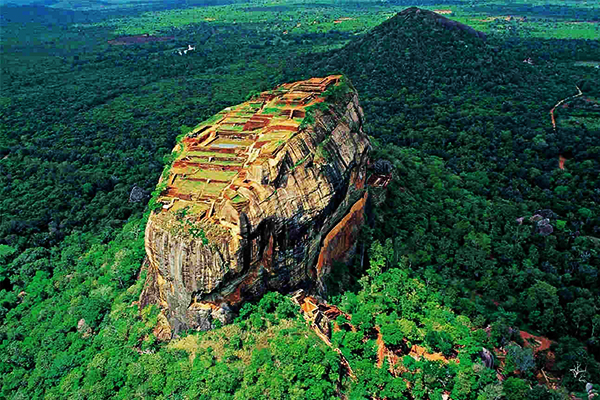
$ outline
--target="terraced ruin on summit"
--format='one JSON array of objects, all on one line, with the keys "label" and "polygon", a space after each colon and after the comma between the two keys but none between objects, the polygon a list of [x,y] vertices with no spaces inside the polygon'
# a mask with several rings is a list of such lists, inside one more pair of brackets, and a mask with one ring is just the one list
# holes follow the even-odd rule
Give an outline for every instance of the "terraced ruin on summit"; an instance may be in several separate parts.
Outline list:
[{"label": "terraced ruin on summit", "polygon": [[325,291],[324,278],[329,273],[334,262],[347,260],[353,253],[360,228],[364,221],[367,196],[365,185],[370,146],[368,139],[362,130],[363,113],[355,89],[341,75],[336,75],[281,85],[246,102],[226,109],[201,124],[180,140],[174,151],[174,161],[159,185],[157,203],[148,220],[145,236],[146,252],[148,256],[148,277],[141,299],[142,308],[151,303],[160,305],[169,327],[162,336],[169,337],[170,332],[188,328],[205,330],[211,328],[216,319],[225,324],[244,301],[258,298],[269,290],[287,292],[300,288]]},{"label": "terraced ruin on summit", "polygon": [[160,198],[164,209],[169,209],[172,213],[187,207],[189,213],[201,217],[211,217],[216,203],[229,200],[239,212],[247,203],[252,191],[263,192],[261,176],[253,176],[253,164],[260,164],[269,159],[273,159],[291,137],[297,133],[309,107],[324,100],[322,95],[326,90],[340,81],[340,74],[282,85],[272,91],[262,93],[254,99],[234,107],[226,108],[210,119],[202,123],[183,139],[181,153],[174,162],[168,180],[167,189]]}]

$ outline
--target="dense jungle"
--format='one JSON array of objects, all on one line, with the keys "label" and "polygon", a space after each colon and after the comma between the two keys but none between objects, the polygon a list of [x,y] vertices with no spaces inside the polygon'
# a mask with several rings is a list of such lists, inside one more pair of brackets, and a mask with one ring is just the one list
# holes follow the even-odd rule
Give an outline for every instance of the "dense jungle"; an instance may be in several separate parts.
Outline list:
[{"label": "dense jungle", "polygon": [[[163,2],[57,0],[1,3],[0,187],[0,398],[304,399],[543,399],[592,398],[600,385],[600,15],[600,3],[592,1],[409,1],[254,0]],[[357,92],[365,114],[364,129],[372,144],[370,172],[392,177],[386,188],[369,188],[373,200],[352,263],[336,265],[327,284],[327,302],[342,310],[328,345],[316,335],[286,294],[274,292],[242,307],[233,323],[205,332],[189,330],[164,343],[155,336],[160,313],[156,305],[140,309],[138,301],[144,282],[144,233],[151,197],[178,136],[225,108],[286,82],[334,74],[343,74]],[[450,29],[433,12],[474,29]]]}]

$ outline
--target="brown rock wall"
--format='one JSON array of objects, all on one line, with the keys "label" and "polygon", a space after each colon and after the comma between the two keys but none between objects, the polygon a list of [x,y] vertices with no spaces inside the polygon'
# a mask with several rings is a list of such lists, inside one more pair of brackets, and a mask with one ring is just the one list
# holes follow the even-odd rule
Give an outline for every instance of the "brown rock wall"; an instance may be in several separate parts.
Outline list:
[{"label": "brown rock wall", "polygon": [[364,196],[359,199],[339,223],[328,233],[323,242],[322,248],[319,254],[317,265],[317,274],[323,275],[328,273],[334,262],[347,262],[353,254],[360,229],[365,219],[365,209],[368,192],[365,192]]}]

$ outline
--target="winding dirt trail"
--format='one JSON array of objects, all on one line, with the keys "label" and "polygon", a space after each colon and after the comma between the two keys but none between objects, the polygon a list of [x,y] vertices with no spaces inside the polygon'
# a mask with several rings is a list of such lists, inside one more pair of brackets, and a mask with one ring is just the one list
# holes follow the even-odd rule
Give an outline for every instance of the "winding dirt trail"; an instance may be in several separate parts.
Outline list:
[{"label": "winding dirt trail", "polygon": [[560,155],[559,156],[559,168],[562,170],[566,169],[565,168],[564,166],[566,159],[564,156]]},{"label": "winding dirt trail", "polygon": [[583,94],[580,88],[576,85],[577,91],[578,89],[578,94],[571,96],[568,97],[561,100],[557,103],[555,105],[550,111],[551,119],[554,131],[556,132],[556,120],[554,114],[555,109],[567,101],[571,99],[579,97],[583,95]]}]

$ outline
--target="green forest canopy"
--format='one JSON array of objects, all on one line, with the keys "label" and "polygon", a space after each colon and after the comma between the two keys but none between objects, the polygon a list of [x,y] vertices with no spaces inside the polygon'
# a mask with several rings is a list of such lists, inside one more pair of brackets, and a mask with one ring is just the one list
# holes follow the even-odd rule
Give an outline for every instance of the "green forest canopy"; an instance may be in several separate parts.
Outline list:
[{"label": "green forest canopy", "polygon": [[[584,391],[585,382],[599,383],[598,245],[600,241],[598,115],[600,71],[592,66],[600,59],[595,7],[573,2],[468,6],[461,2],[429,3],[430,9],[451,9],[455,18],[489,34],[486,42],[460,31],[449,31],[417,17],[387,19],[405,8],[403,3],[284,3],[273,6],[259,3],[194,8],[171,6],[151,10],[138,5],[99,13],[34,7],[2,7],[2,96],[0,100],[0,314],[1,394],[8,398],[56,397],[329,398],[345,393],[350,397],[433,398],[447,391],[453,399],[558,398],[568,391]],[[338,355],[311,333],[288,298],[274,293],[244,308],[235,324],[207,333],[189,333],[167,345],[156,341],[157,309],[139,310],[136,304],[145,274],[138,275],[144,255],[143,236],[147,195],[139,202],[128,202],[133,185],[150,194],[182,125],[193,126],[223,108],[241,102],[251,90],[265,90],[286,81],[341,72],[357,87],[366,116],[366,132],[374,139],[374,160],[388,160],[395,170],[383,204],[373,210],[372,223],[363,230],[362,246],[370,250],[370,262],[337,269],[329,300],[351,314],[357,332],[338,331],[332,338],[358,377],[353,381],[340,368]],[[376,367],[376,336],[379,328],[386,344],[402,355],[409,342],[457,360],[444,364],[402,357],[407,373],[397,376]],[[535,374],[544,364],[543,357],[530,354],[513,328],[519,328],[554,339],[555,364],[549,374],[562,378],[558,392],[538,387]],[[480,347],[508,349],[502,384],[480,359]],[[174,40],[129,46],[110,46],[107,41],[119,35],[151,32]],[[556,112],[558,127],[554,131],[548,112],[560,100],[577,93],[578,86],[584,94]],[[172,52],[191,43],[197,49],[183,57]],[[586,369],[582,379],[569,370]]]}]

